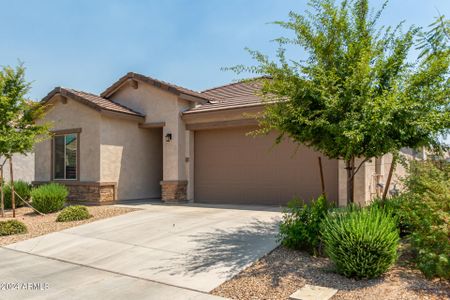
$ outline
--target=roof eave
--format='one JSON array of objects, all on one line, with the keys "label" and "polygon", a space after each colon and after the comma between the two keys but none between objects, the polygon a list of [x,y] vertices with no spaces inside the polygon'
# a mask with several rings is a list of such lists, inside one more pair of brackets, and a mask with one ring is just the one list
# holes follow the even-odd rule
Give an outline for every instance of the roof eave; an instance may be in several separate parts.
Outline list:
[{"label": "roof eave", "polygon": [[123,118],[124,119],[133,120],[138,122],[142,122],[145,121],[145,117],[143,116],[131,114],[120,112],[113,111],[105,109],[100,109],[99,112],[103,115],[107,116]]},{"label": "roof eave", "polygon": [[69,98],[79,102],[105,115],[114,116],[120,117],[128,119],[133,119],[140,122],[145,120],[145,116],[140,114],[134,114],[123,112],[119,112],[106,109],[101,107],[65,89],[60,87],[56,87],[46,96],[40,101],[41,105],[45,105],[47,103],[52,99],[58,94],[62,95],[61,96]]}]

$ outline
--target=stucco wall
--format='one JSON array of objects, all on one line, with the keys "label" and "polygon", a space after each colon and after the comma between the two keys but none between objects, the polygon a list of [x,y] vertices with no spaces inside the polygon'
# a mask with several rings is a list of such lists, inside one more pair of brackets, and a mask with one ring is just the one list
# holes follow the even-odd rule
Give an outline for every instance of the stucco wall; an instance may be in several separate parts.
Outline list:
[{"label": "stucco wall", "polygon": [[195,137],[194,131],[191,131],[187,130],[186,133],[186,163],[185,161],[186,166],[188,183],[187,190],[187,199],[189,200],[193,200],[194,198],[194,189],[195,181],[194,175],[195,153],[195,141],[194,137]]},{"label": "stucco wall", "polygon": [[[391,183],[389,190],[391,190],[395,187],[400,190],[403,188],[401,181],[406,177],[408,172],[404,165],[398,162],[397,162],[394,173],[392,178]],[[386,182],[388,176],[392,161],[392,154],[386,154],[381,162],[382,164],[382,168],[383,176],[381,182],[384,185]],[[408,163],[408,160],[412,159],[412,156],[409,155],[401,152],[401,155],[405,158],[405,162]]]},{"label": "stucco wall", "polygon": [[[186,143],[185,125],[179,114],[194,103],[179,99],[176,95],[158,88],[147,85],[140,82],[137,89],[130,86],[126,86],[118,90],[110,99],[131,108],[144,114],[146,118],[145,122],[149,123],[156,122],[165,122],[161,138],[163,142],[163,180],[186,180],[187,176],[186,163],[185,165]],[[164,136],[169,133],[173,135],[171,142],[166,142]]]},{"label": "stucco wall", "polygon": [[159,198],[161,195],[160,181],[162,180],[162,129],[143,129],[139,128],[137,122],[123,119],[102,116],[101,129],[101,182],[117,182],[117,199],[122,200],[152,198]]},{"label": "stucco wall", "polygon": [[[77,128],[81,128],[80,139],[80,160],[79,164],[80,168],[80,181],[100,181],[100,114],[95,110],[72,99],[68,99],[66,104],[61,103],[59,96],[55,96],[51,101],[52,106],[48,111],[42,122],[51,122],[52,126],[51,130],[61,130]],[[51,180],[51,139],[38,143],[35,147],[35,181],[46,181]]]},{"label": "stucco wall", "polygon": [[[22,180],[30,183],[34,181],[35,163],[34,153],[30,153],[26,155],[18,154],[13,156],[13,172],[14,180]],[[9,182],[10,179],[10,175],[9,162],[7,161],[4,166],[4,179]],[[0,163],[3,163],[5,157],[0,157]]]},{"label": "stucco wall", "polygon": [[[355,176],[354,188],[355,198],[355,202],[363,206],[369,204],[374,199],[382,195],[383,188],[379,188],[377,192],[377,183],[380,183],[384,187],[386,183],[392,161],[392,154],[387,154],[377,159],[373,158],[368,161],[363,165]],[[340,159],[339,166],[339,205],[343,206],[346,205],[346,197],[347,193],[346,189],[347,185],[346,180],[346,171],[344,162]],[[390,192],[395,187],[400,190],[402,189],[401,180],[403,178],[407,175],[407,171],[404,166],[399,163],[397,163],[396,167],[391,180],[391,184],[389,190]],[[361,159],[356,159],[356,165],[360,165]],[[407,160],[411,158],[407,155],[404,156]]]}]

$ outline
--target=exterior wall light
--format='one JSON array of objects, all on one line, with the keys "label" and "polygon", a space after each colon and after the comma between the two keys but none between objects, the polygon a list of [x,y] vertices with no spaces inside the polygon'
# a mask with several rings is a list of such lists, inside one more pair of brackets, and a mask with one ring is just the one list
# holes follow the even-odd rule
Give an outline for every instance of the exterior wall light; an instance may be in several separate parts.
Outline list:
[{"label": "exterior wall light", "polygon": [[170,142],[172,139],[172,134],[171,133],[167,133],[165,136],[165,138],[166,142]]}]

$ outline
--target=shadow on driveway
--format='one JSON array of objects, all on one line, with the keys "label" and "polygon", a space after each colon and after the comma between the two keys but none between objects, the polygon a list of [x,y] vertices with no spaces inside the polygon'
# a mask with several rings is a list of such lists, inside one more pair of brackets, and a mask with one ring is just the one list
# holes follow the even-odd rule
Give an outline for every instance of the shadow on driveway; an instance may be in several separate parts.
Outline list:
[{"label": "shadow on driveway", "polygon": [[[192,235],[188,236],[191,241],[196,244],[192,252],[181,254],[176,264],[184,270],[184,274],[195,274],[215,270],[227,277],[231,277],[256,260],[271,251],[278,246],[277,237],[279,222],[274,219],[272,222],[266,222],[255,220],[241,227],[225,230],[219,229],[209,232]],[[168,267],[160,270],[162,272],[174,272]],[[168,266],[175,262],[171,261]]]}]

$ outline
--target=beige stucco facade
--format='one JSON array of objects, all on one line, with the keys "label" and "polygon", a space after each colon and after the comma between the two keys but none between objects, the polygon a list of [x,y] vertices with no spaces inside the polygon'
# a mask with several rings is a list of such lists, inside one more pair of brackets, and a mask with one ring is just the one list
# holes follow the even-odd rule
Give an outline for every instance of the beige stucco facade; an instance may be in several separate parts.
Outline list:
[{"label": "beige stucco facade", "polygon": [[[381,197],[382,193],[387,181],[392,162],[393,155],[390,153],[378,158],[372,158],[363,164],[362,166],[355,176],[354,183],[355,202],[363,206],[368,204],[375,199]],[[340,160],[339,163],[339,205],[344,206],[347,204],[347,186],[346,175],[347,177],[344,161]],[[401,164],[397,162],[392,176],[389,191],[390,192],[395,189],[402,190],[401,181],[407,174],[406,168]],[[411,155],[406,155],[400,151],[400,154],[407,160],[412,159]],[[356,165],[360,164],[363,158],[358,158],[356,161]]]},{"label": "beige stucco facade", "polygon": [[[276,133],[263,137],[253,138],[245,135],[248,128],[255,129],[257,124],[255,117],[261,113],[264,107],[261,103],[194,113],[188,111],[205,100],[185,93],[190,92],[150,81],[143,81],[133,77],[118,82],[109,89],[106,98],[84,93],[80,97],[73,90],[63,95],[60,89],[50,93],[46,101],[51,105],[43,121],[52,123],[52,131],[77,130],[79,140],[78,179],[62,182],[71,186],[72,198],[83,197],[103,201],[158,198],[165,200],[188,200],[208,202],[227,202],[264,204],[284,204],[296,195],[308,201],[322,193],[317,158],[322,157],[327,194],[340,205],[346,205],[346,173],[344,162],[340,160],[329,160],[312,150],[302,146],[296,152],[294,143],[286,141],[280,146],[274,146]],[[363,206],[379,194],[379,184],[385,184],[392,155],[387,155],[381,158],[368,161],[361,168],[355,178],[355,200]],[[50,139],[35,145],[35,181],[39,183],[52,181],[52,142]],[[393,183],[397,182],[405,172],[400,165],[394,175]],[[111,102],[121,106],[111,113]],[[124,112],[124,107],[132,111]],[[235,195],[229,192],[234,189]]]},{"label": "beige stucco facade", "polygon": [[[139,121],[127,118],[119,118],[107,115],[103,115],[92,108],[69,98],[62,102],[59,96],[55,96],[50,103],[51,107],[47,112],[43,122],[50,122],[52,131],[79,129],[79,178],[75,180],[57,181],[73,185],[77,184],[108,183],[115,185],[115,199],[129,199],[160,198],[160,187],[159,183],[162,178],[162,137],[161,129],[145,129],[139,128]],[[51,174],[52,162],[52,143],[50,138],[35,145],[35,182],[52,182]]]},{"label": "beige stucco facade", "polygon": [[[181,118],[181,113],[194,105],[193,102],[181,99],[173,94],[155,87],[144,84],[139,84],[138,88],[128,85],[123,87],[111,96],[111,100],[126,106],[145,115],[145,123],[150,124],[159,123],[163,123],[161,139],[163,152],[162,161],[163,176],[162,181],[188,181],[188,200],[193,200],[193,173],[192,162],[188,162],[193,156],[190,151],[194,151],[193,134],[186,130],[185,122]],[[171,135],[171,141],[166,141],[166,135]]]},{"label": "beige stucco facade", "polygon": [[[23,154],[17,154],[13,155],[13,174],[14,180],[22,180],[26,182],[30,182],[34,181],[34,175],[35,163],[34,152],[30,152],[25,155]],[[0,164],[5,163],[3,166],[3,175],[5,181],[10,181],[10,173],[9,162],[5,161],[5,157],[0,156]]]},{"label": "beige stucco facade", "polygon": [[117,198],[122,200],[152,198],[159,198],[161,193],[161,189],[159,183],[162,179],[162,130],[157,128],[153,129],[147,129],[139,128],[136,122],[124,119],[116,118],[108,116],[102,116],[100,130],[100,182],[115,182],[117,185]]},{"label": "beige stucco facade", "polygon": [[[100,114],[94,110],[72,99],[67,99],[64,104],[59,96],[55,96],[52,100],[50,109],[47,112],[43,122],[50,122],[52,131],[67,130],[81,128],[79,144],[80,143],[79,163],[80,167],[79,173],[81,181],[96,182],[100,182],[100,140],[101,118]],[[48,181],[52,180],[51,175],[52,159],[51,154],[52,145],[51,138],[39,143],[35,147],[35,181]]]}]

